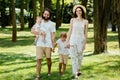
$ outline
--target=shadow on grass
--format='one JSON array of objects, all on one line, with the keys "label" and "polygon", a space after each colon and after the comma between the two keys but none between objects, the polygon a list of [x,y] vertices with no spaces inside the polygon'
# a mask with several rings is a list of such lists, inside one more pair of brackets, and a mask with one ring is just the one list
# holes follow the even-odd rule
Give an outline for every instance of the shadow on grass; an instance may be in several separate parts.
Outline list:
[{"label": "shadow on grass", "polygon": [[32,37],[30,36],[19,36],[21,37],[17,37],[17,42],[13,43],[11,40],[11,38],[4,38],[0,39],[0,47],[12,47],[17,45],[22,46],[33,45],[34,39],[32,35]]}]

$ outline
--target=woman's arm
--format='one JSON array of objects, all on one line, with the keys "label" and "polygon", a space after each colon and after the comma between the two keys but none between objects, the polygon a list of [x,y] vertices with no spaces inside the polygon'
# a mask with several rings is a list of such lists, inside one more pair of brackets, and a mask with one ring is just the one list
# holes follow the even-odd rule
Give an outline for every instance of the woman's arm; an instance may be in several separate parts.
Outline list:
[{"label": "woman's arm", "polygon": [[86,43],[88,32],[88,20],[86,20],[85,23],[84,35],[85,37],[83,48],[84,51]]},{"label": "woman's arm", "polygon": [[67,42],[67,46],[65,46],[69,48],[70,46],[69,41],[71,36],[72,30],[73,25],[72,27],[73,23],[73,17],[70,21],[70,26],[67,37],[66,42]]}]

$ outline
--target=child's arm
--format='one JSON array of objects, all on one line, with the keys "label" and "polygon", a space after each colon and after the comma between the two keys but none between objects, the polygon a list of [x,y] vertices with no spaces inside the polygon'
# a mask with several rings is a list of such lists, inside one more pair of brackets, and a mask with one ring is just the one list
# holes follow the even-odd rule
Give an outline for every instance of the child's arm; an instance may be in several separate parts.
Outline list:
[{"label": "child's arm", "polygon": [[35,28],[36,27],[32,27],[31,29],[31,33],[37,35],[42,35],[42,32],[40,31],[36,31]]}]

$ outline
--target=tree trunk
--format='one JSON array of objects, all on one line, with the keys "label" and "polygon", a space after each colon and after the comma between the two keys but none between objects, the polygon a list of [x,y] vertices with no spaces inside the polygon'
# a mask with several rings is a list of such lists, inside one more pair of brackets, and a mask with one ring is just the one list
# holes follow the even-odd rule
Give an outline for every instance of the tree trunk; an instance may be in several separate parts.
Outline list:
[{"label": "tree trunk", "polygon": [[117,11],[117,20],[118,32],[118,38],[119,48],[120,50],[120,1],[118,0],[116,0],[117,4],[117,9],[116,7]]},{"label": "tree trunk", "polygon": [[56,5],[56,29],[58,29],[61,25],[61,20],[62,22],[61,18],[62,20],[61,16],[62,12],[61,14],[60,2],[60,0],[57,0]]},{"label": "tree trunk", "polygon": [[52,1],[50,0],[44,0],[44,8],[48,8],[51,9],[51,7]]},{"label": "tree trunk", "polygon": [[36,2],[36,0],[32,0],[33,5],[32,3],[33,7],[33,17],[34,21],[33,21],[35,25],[37,15]]},{"label": "tree trunk", "polygon": [[111,0],[104,0],[106,1],[102,0],[98,1],[100,0],[94,0],[94,11],[95,9],[94,14],[95,12],[94,17],[94,40],[95,38],[94,42],[95,40],[94,48],[95,48],[94,52],[95,54],[100,53],[106,52],[107,50],[107,26],[109,17],[110,13],[109,15],[110,10]]},{"label": "tree trunk", "polygon": [[101,45],[100,40],[100,28],[99,21],[100,23],[99,18],[99,6],[98,5],[99,1],[98,0],[94,0],[94,52],[95,54],[99,54],[100,52],[100,43]]},{"label": "tree trunk", "polygon": [[43,8],[44,10],[44,0],[40,0],[39,3],[40,1],[40,16],[42,16]]},{"label": "tree trunk", "polygon": [[23,32],[24,28],[24,0],[20,0],[20,4],[21,2],[20,6],[21,4],[20,9],[21,9],[20,16],[21,27],[20,31],[21,29]]},{"label": "tree trunk", "polygon": [[16,33],[17,35],[16,26],[16,15],[15,8],[15,4],[14,0],[11,0],[11,5],[12,9],[11,7],[12,11],[12,24],[13,28],[12,35],[12,42],[16,42]]},{"label": "tree trunk", "polygon": [[4,28],[5,28],[5,0],[2,0],[4,1],[0,1],[2,2],[2,6],[0,7],[2,7],[1,14],[1,27]]},{"label": "tree trunk", "polygon": [[82,5],[86,7],[87,5],[88,0],[82,0]]},{"label": "tree trunk", "polygon": [[9,3],[9,21],[10,27],[12,24],[12,6],[10,1]]}]

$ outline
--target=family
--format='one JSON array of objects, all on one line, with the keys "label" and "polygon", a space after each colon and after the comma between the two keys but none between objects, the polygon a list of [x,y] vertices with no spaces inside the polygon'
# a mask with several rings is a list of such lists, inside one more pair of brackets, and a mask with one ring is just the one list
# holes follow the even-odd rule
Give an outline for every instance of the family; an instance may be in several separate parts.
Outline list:
[{"label": "family", "polygon": [[88,19],[87,21],[85,14],[86,16],[86,8],[82,5],[75,5],[73,8],[73,13],[74,17],[72,18],[71,18],[70,22],[69,31],[67,33],[63,31],[61,31],[59,38],[56,42],[55,39],[55,37],[56,29],[54,24],[51,20],[52,15],[51,11],[47,8],[42,12],[42,16],[40,17],[39,15],[36,19],[36,23],[33,26],[30,32],[36,36],[34,44],[35,44],[36,48],[36,56],[37,60],[36,71],[36,76],[35,80],[40,80],[40,75],[43,56],[44,54],[45,56],[47,61],[47,65],[48,69],[47,76],[51,76],[51,68],[52,66],[51,53],[54,52],[56,46],[58,46],[59,60],[59,73],[60,75],[64,75],[65,69],[66,71],[66,67],[68,60],[68,55],[70,54],[72,62],[72,68],[73,76],[73,80],[77,80],[78,77],[82,74],[81,71],[81,65],[83,57],[83,52],[85,48],[87,36],[88,24]]}]

